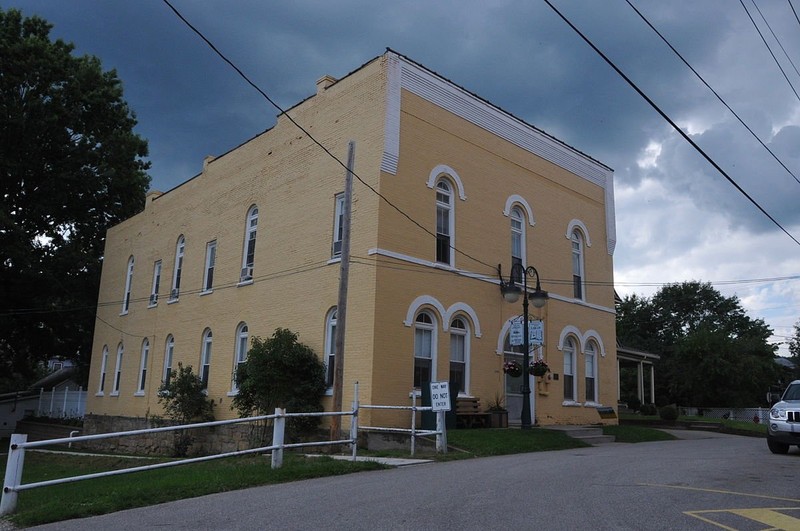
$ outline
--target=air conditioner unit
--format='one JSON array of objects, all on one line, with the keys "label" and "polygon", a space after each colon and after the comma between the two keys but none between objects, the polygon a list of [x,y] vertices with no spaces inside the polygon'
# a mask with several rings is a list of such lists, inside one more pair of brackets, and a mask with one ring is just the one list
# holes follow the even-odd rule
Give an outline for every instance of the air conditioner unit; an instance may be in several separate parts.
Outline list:
[{"label": "air conditioner unit", "polygon": [[243,267],[241,271],[240,280],[240,282],[251,280],[253,279],[253,269],[252,265],[247,267]]},{"label": "air conditioner unit", "polygon": [[158,294],[156,293],[154,293],[150,295],[149,299],[149,303],[150,305],[154,305],[157,303],[158,299]]},{"label": "air conditioner unit", "polygon": [[170,297],[171,300],[175,300],[178,299],[179,295],[179,289],[175,288],[171,290]]}]

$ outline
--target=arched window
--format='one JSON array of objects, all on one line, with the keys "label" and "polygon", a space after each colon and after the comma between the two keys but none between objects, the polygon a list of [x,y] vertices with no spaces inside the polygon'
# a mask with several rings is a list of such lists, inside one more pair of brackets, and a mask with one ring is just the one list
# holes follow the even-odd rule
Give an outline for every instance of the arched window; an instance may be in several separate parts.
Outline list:
[{"label": "arched window", "polygon": [[134,258],[135,257],[131,256],[128,261],[126,272],[125,290],[123,300],[122,310],[122,314],[127,314],[130,306],[131,292],[132,281],[134,265]]},{"label": "arched window", "polygon": [[102,395],[104,392],[106,375],[108,367],[108,361],[109,353],[108,346],[104,345],[102,353],[101,364],[100,376],[98,390],[98,395]]},{"label": "arched window", "polygon": [[469,356],[470,352],[469,329],[464,319],[460,317],[456,317],[451,321],[450,328],[450,369],[449,373],[450,391],[456,393],[464,394],[468,393],[469,387]]},{"label": "arched window", "polygon": [[584,299],[584,242],[583,237],[580,231],[576,229],[572,233],[571,241],[572,245],[572,260],[573,282],[573,296],[577,299]]},{"label": "arched window", "polygon": [[576,343],[573,337],[569,337],[564,341],[563,354],[563,364],[564,362],[563,374],[564,402],[575,402],[576,398],[576,366],[575,362],[576,358]]},{"label": "arched window", "polygon": [[183,263],[185,248],[185,239],[182,234],[178,239],[176,245],[175,261],[174,266],[172,286],[170,294],[170,301],[176,301],[179,297]]},{"label": "arched window", "polygon": [[586,345],[585,354],[585,376],[586,398],[586,402],[597,403],[597,350],[595,342],[591,341]]},{"label": "arched window", "polygon": [[240,282],[250,281],[253,280],[254,260],[256,242],[258,219],[259,212],[257,206],[253,205],[248,211],[246,221],[246,226],[242,262],[242,268],[240,278]]},{"label": "arched window", "polygon": [[143,394],[145,387],[150,347],[149,341],[146,337],[143,341],[142,346],[139,378],[137,388],[137,394]]},{"label": "arched window", "polygon": [[518,267],[514,271],[514,264],[520,264],[523,268],[525,264],[525,219],[521,209],[516,206],[511,210],[510,216],[511,222],[511,257],[513,277],[515,282],[521,283],[523,271]]},{"label": "arched window", "polygon": [[210,329],[206,329],[203,334],[202,348],[200,368],[200,378],[202,382],[202,388],[207,389],[208,387],[211,361],[212,351],[212,333]]},{"label": "arched window", "polygon": [[435,334],[436,330],[433,317],[427,312],[423,311],[416,316],[414,327],[415,334],[414,349],[414,371],[413,384],[415,388],[419,388],[430,383],[436,376],[436,363]]},{"label": "arched window", "polygon": [[442,178],[438,182],[436,186],[436,262],[449,265],[454,265],[453,254],[453,199],[452,186],[447,180]]},{"label": "arched window", "polygon": [[123,345],[121,342],[118,346],[116,362],[115,376],[114,379],[113,389],[111,394],[115,396],[119,394],[121,381],[121,374],[123,358],[124,350]]},{"label": "arched window", "polygon": [[174,338],[171,334],[167,336],[165,344],[165,356],[164,361],[163,382],[165,385],[169,384],[171,379],[172,373],[172,369],[174,350]]},{"label": "arched window", "polygon": [[232,387],[232,392],[238,392],[237,376],[241,367],[242,367],[247,360],[249,337],[249,330],[246,323],[241,323],[237,328],[236,334],[235,361],[233,370]]},{"label": "arched window", "polygon": [[329,388],[333,387],[335,370],[335,341],[337,322],[337,317],[338,313],[336,308],[333,308],[328,314],[326,321],[325,342],[325,354],[326,376],[326,384]]}]

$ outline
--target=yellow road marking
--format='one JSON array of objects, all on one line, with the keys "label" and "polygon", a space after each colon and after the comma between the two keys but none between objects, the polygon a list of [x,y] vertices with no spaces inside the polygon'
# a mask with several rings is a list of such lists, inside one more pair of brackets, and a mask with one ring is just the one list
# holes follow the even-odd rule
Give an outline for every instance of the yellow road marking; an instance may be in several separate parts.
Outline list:
[{"label": "yellow road marking", "polygon": [[775,500],[786,501],[797,503],[800,503],[800,499],[756,494],[746,493],[716,489],[712,489],[684,486],[657,484],[640,483],[639,486],[644,486],[666,488],[686,490],[706,492],[724,494]]},{"label": "yellow road marking", "polygon": [[800,508],[755,508],[751,509],[732,509],[722,510],[688,511],[683,513],[723,529],[730,531],[736,531],[736,529],[717,522],[710,518],[702,515],[720,514],[724,513],[737,515],[752,521],[769,526],[767,529],[795,531],[800,530],[800,519],[784,514],[784,512],[791,511],[798,511]]}]

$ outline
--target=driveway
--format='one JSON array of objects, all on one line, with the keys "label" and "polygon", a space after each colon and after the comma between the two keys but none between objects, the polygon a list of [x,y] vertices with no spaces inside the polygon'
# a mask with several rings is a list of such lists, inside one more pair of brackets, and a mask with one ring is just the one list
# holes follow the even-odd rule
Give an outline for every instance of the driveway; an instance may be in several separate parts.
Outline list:
[{"label": "driveway", "polygon": [[788,456],[771,455],[764,439],[703,432],[680,432],[681,440],[634,444],[617,443],[587,448],[435,463],[247,489],[38,527],[42,530],[135,530],[160,528],[173,530],[326,529],[386,530],[417,529],[461,530],[512,529],[563,530],[581,529],[604,530],[800,529],[800,495],[797,488],[800,454],[794,447]]}]

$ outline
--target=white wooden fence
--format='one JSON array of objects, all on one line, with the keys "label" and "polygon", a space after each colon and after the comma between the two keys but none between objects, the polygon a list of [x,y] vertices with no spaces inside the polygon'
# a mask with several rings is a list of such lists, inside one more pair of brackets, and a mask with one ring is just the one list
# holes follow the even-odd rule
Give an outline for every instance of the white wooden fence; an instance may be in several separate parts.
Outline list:
[{"label": "white wooden fence", "polygon": [[84,417],[86,404],[86,398],[87,392],[80,387],[75,390],[65,387],[64,389],[47,391],[40,389],[37,411],[37,416],[56,418],[80,419]]}]

